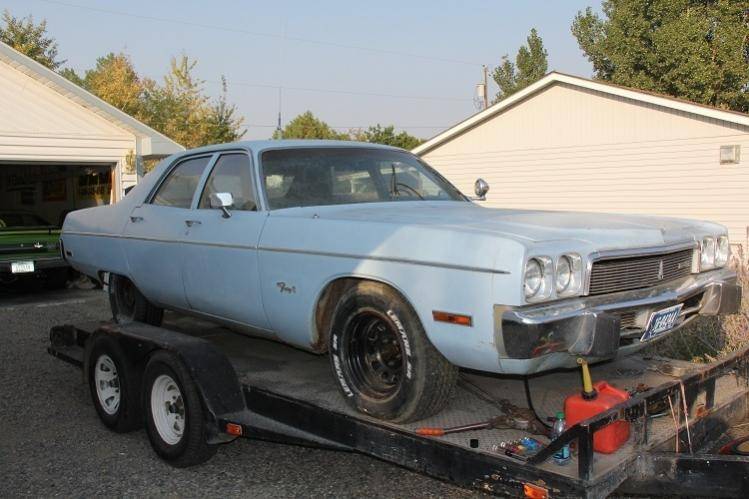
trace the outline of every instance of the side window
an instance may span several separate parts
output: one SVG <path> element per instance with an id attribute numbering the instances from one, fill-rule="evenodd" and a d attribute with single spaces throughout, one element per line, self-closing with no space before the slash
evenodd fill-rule
<path id="1" fill-rule="evenodd" d="M 243 211 L 254 211 L 258 209 L 252 187 L 250 162 L 248 156 L 242 153 L 233 153 L 221 155 L 208 178 L 199 203 L 199 209 L 211 209 L 210 196 L 215 193 L 231 193 L 234 202 L 233 209 Z"/>
<path id="2" fill-rule="evenodd" d="M 194 194 L 204 170 L 210 160 L 210 156 L 204 156 L 185 160 L 175 167 L 161 185 L 151 201 L 151 204 L 182 208 L 190 208 Z"/>

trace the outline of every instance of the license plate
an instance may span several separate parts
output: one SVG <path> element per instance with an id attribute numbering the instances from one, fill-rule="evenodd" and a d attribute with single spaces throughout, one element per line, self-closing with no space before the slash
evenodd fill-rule
<path id="1" fill-rule="evenodd" d="M 674 328 L 683 304 L 679 304 L 652 313 L 646 325 L 645 332 L 641 338 L 641 341 L 646 341 L 658 336 Z"/>
<path id="2" fill-rule="evenodd" d="M 35 271 L 34 262 L 32 261 L 22 261 L 20 262 L 11 262 L 11 271 L 13 274 L 22 273 L 29 273 Z"/>

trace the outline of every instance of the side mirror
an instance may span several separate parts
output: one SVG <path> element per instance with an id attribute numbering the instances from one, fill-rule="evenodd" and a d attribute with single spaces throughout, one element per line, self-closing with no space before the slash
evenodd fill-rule
<path id="1" fill-rule="evenodd" d="M 228 192 L 221 192 L 219 193 L 212 193 L 210 196 L 210 204 L 211 208 L 216 209 L 221 209 L 223 212 L 223 218 L 229 218 L 231 214 L 228 209 L 234 205 L 233 195 Z"/>
<path id="2" fill-rule="evenodd" d="M 475 182 L 474 186 L 476 195 L 478 200 L 484 201 L 486 199 L 486 195 L 490 188 L 489 184 L 482 178 L 478 178 Z"/>

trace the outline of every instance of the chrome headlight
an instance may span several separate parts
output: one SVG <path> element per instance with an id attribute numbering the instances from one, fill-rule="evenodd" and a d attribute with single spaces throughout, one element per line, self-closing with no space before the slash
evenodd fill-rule
<path id="1" fill-rule="evenodd" d="M 547 298 L 551 295 L 553 276 L 553 267 L 551 258 L 544 256 L 540 256 L 529 259 L 525 266 L 524 279 L 524 293 L 527 301 L 539 301 Z"/>
<path id="2" fill-rule="evenodd" d="M 555 277 L 556 291 L 559 297 L 576 295 L 580 292 L 582 285 L 582 259 L 580 255 L 572 253 L 563 255 L 557 261 Z"/>
<path id="3" fill-rule="evenodd" d="M 714 261 L 715 267 L 723 267 L 727 262 L 729 258 L 730 254 L 730 248 L 728 236 L 723 235 L 718 237 L 717 242 L 715 253 Z"/>
<path id="4" fill-rule="evenodd" d="M 716 245 L 715 237 L 707 236 L 702 239 L 700 250 L 700 270 L 703 271 L 711 269 L 715 267 Z"/>

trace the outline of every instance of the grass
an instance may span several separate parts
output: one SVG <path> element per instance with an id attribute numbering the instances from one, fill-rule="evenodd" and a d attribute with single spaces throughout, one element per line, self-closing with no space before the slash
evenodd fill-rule
<path id="1" fill-rule="evenodd" d="M 710 317 L 700 316 L 687 326 L 664 339 L 651 347 L 651 353 L 678 359 L 689 360 L 696 362 L 710 362 L 749 345 L 749 262 L 740 254 L 733 257 L 731 265 L 737 272 L 739 280 L 744 290 L 741 307 L 738 313 L 728 316 Z"/>

